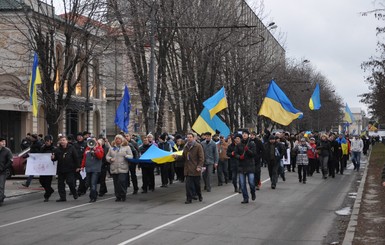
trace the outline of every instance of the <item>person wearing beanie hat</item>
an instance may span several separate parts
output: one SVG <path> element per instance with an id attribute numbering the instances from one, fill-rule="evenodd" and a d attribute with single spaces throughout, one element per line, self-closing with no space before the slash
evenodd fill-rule
<path id="1" fill-rule="evenodd" d="M 284 148 L 282 144 L 276 141 L 276 137 L 274 135 L 270 135 L 269 137 L 269 141 L 264 144 L 264 160 L 266 161 L 269 173 L 269 175 L 271 183 L 271 189 L 275 189 L 277 184 L 278 178 L 278 168 L 280 164 L 280 162 L 284 155 Z"/>
<path id="2" fill-rule="evenodd" d="M 207 131 L 206 135 L 206 139 L 205 140 L 201 142 L 204 152 L 204 166 L 206 167 L 206 171 L 203 172 L 203 176 L 204 184 L 205 184 L 204 188 L 207 192 L 211 192 L 211 176 L 213 172 L 214 168 L 216 168 L 218 165 L 219 156 L 218 151 L 216 144 L 212 139 L 211 133 Z"/>
<path id="3" fill-rule="evenodd" d="M 159 187 L 166 188 L 168 187 L 168 184 L 173 184 L 173 180 L 174 174 L 171 168 L 171 163 L 168 162 L 166 163 L 161 164 L 160 169 L 161 179 L 162 185 Z M 173 151 L 172 150 L 171 145 L 167 142 L 167 138 L 168 134 L 167 133 L 163 133 L 159 136 L 158 141 L 159 139 L 158 144 L 159 149 L 169 152 Z"/>
<path id="4" fill-rule="evenodd" d="M 38 135 L 36 134 L 32 134 L 31 137 L 31 142 L 32 142 L 30 146 L 30 153 L 40 153 L 41 148 L 43 144 L 42 141 L 38 140 Z M 27 187 L 29 187 L 34 177 L 34 175 L 29 175 L 25 183 L 22 184 L 22 186 Z"/>
<path id="5" fill-rule="evenodd" d="M 69 143 L 73 143 L 73 146 L 75 147 L 77 154 L 79 163 L 81 163 L 83 158 L 84 152 L 87 147 L 87 144 L 85 136 L 87 135 L 87 134 L 86 130 L 83 134 L 82 132 L 77 133 L 76 138 L 74 141 L 75 142 L 70 141 Z M 79 184 L 77 188 L 77 192 L 79 196 L 86 194 L 87 187 L 86 186 L 87 180 L 81 176 L 80 172 L 76 172 L 75 175 L 75 179 L 79 181 Z"/>
<path id="6" fill-rule="evenodd" d="M 243 135 L 244 133 L 249 135 L 250 133 L 248 129 L 243 129 L 242 132 Z"/>
<path id="7" fill-rule="evenodd" d="M 41 185 L 44 189 L 45 190 L 44 197 L 44 202 L 48 202 L 50 197 L 54 191 L 54 190 L 52 187 L 52 182 L 53 176 L 46 176 L 40 175 L 39 177 L 39 181 Z M 51 153 L 51 154 L 55 152 L 56 148 L 53 143 L 53 139 L 52 135 L 48 135 L 44 136 L 44 143 L 40 151 L 42 153 Z"/>
<path id="8" fill-rule="evenodd" d="M 243 201 L 240 203 L 245 204 L 249 202 L 249 197 L 246 182 L 246 178 L 250 187 L 251 198 L 253 201 L 256 199 L 255 190 L 255 162 L 254 158 L 256 154 L 256 146 L 254 142 L 249 137 L 249 133 L 247 130 L 243 130 L 241 142 L 235 146 L 234 152 L 234 156 L 239 162 L 238 168 L 239 184 L 242 191 Z"/>
<path id="9" fill-rule="evenodd" d="M 262 186 L 261 179 L 261 171 L 262 159 L 264 151 L 264 147 L 262 141 L 257 137 L 257 133 L 254 131 L 250 134 L 250 138 L 254 143 L 256 147 L 256 153 L 254 158 L 255 164 L 255 170 L 254 177 L 256 190 L 260 190 L 261 184 Z"/>
<path id="10" fill-rule="evenodd" d="M 239 193 L 241 193 L 240 188 L 238 188 L 238 177 L 237 179 L 238 173 L 238 167 L 239 163 L 238 159 L 235 158 L 235 148 L 237 144 L 240 144 L 242 136 L 239 134 L 234 134 L 231 140 L 231 138 L 230 137 L 231 142 L 228 146 L 227 151 L 226 153 L 229 158 L 230 172 L 230 174 L 233 186 L 234 186 L 234 192 Z"/>

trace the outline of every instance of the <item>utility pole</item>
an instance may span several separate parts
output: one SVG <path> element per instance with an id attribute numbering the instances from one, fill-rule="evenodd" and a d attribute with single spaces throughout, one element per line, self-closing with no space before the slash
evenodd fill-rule
<path id="1" fill-rule="evenodd" d="M 150 53 L 149 77 L 150 95 L 150 104 L 148 120 L 148 132 L 150 133 L 154 133 L 155 131 L 155 88 L 154 90 L 155 84 L 155 42 L 154 38 L 155 32 L 155 1 L 153 1 L 152 8 L 151 7 L 150 26 L 150 48 L 151 46 Z"/>

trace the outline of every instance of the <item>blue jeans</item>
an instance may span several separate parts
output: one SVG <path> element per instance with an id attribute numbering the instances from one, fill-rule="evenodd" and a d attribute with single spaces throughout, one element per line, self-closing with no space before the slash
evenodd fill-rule
<path id="1" fill-rule="evenodd" d="M 360 167 L 360 162 L 361 152 L 352 152 L 352 161 L 354 165 L 354 169 L 358 171 Z"/>
<path id="2" fill-rule="evenodd" d="M 250 189 L 251 194 L 255 194 L 255 186 L 254 173 L 239 173 L 239 181 L 240 187 L 242 191 L 242 193 L 244 200 L 248 200 L 249 198 L 247 189 L 246 184 L 246 176 L 247 176 Z"/>
<path id="3" fill-rule="evenodd" d="M 86 176 L 87 182 L 88 180 L 88 185 L 90 188 L 90 193 L 89 195 L 90 199 L 95 200 L 96 200 L 98 195 L 97 190 L 97 185 L 99 178 L 100 172 L 87 172 Z"/>

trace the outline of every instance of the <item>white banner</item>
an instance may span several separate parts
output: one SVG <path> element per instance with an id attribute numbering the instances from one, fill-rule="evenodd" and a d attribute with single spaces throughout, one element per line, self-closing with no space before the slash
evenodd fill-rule
<path id="1" fill-rule="evenodd" d="M 284 165 L 290 165 L 290 158 L 291 160 L 290 155 L 290 149 L 291 148 L 287 149 L 287 158 L 285 158 L 285 155 L 282 160 Z"/>
<path id="2" fill-rule="evenodd" d="M 26 175 L 34 175 L 51 176 L 56 175 L 57 167 L 57 162 L 52 162 L 51 157 L 52 153 L 29 153 L 29 157 L 27 158 Z"/>

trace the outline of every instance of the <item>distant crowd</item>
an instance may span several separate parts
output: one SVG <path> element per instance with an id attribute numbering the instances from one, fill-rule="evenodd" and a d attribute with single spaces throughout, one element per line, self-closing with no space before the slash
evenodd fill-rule
<path id="1" fill-rule="evenodd" d="M 95 202 L 98 197 L 104 196 L 107 192 L 106 177 L 111 176 L 113 180 L 115 202 L 124 202 L 128 194 L 128 187 L 133 186 L 131 195 L 143 194 L 155 191 L 155 175 L 160 175 L 161 179 L 160 188 L 165 188 L 177 181 L 186 184 L 186 205 L 195 200 L 203 201 L 201 183 L 203 178 L 203 191 L 212 192 L 212 176 L 216 174 L 216 185 L 221 186 L 232 183 L 235 192 L 242 193 L 242 204 L 256 199 L 256 193 L 261 187 L 261 167 L 267 167 L 272 189 L 276 189 L 279 177 L 284 181 L 286 180 L 285 171 L 298 172 L 298 182 L 305 184 L 316 173 L 320 173 L 323 179 L 335 178 L 336 174 L 343 174 L 347 166 L 347 162 L 350 156 L 354 166 L 354 170 L 359 171 L 361 154 L 367 154 L 372 139 L 365 136 L 337 134 L 333 133 L 325 134 L 303 132 L 296 134 L 285 132 L 273 134 L 267 130 L 260 134 L 246 130 L 242 130 L 227 137 L 207 132 L 200 136 L 192 132 L 185 135 L 170 135 L 166 133 L 161 134 L 156 138 L 151 134 L 144 136 L 121 133 L 115 136 L 111 143 L 103 136 L 96 137 L 89 132 L 80 132 L 75 137 L 59 135 L 58 142 L 54 144 L 52 135 L 45 136 L 34 134 L 29 134 L 21 141 L 21 149 L 30 149 L 28 153 L 50 153 L 52 161 L 57 161 L 57 189 L 59 196 L 58 203 L 68 200 L 65 187 L 67 184 L 74 199 L 86 194 L 89 189 L 89 202 Z M 0 138 L 0 203 L 4 202 L 5 169 L 10 168 L 12 163 L 12 154 L 6 146 L 5 139 Z M 153 145 L 165 151 L 174 152 L 175 161 L 159 164 L 148 161 L 136 161 Z M 48 202 L 54 190 L 52 183 L 53 176 L 39 176 L 39 181 L 44 190 L 44 201 Z M 142 170 L 142 182 L 140 188 L 136 170 Z M 29 176 L 23 185 L 28 188 L 31 183 L 33 176 Z"/>

